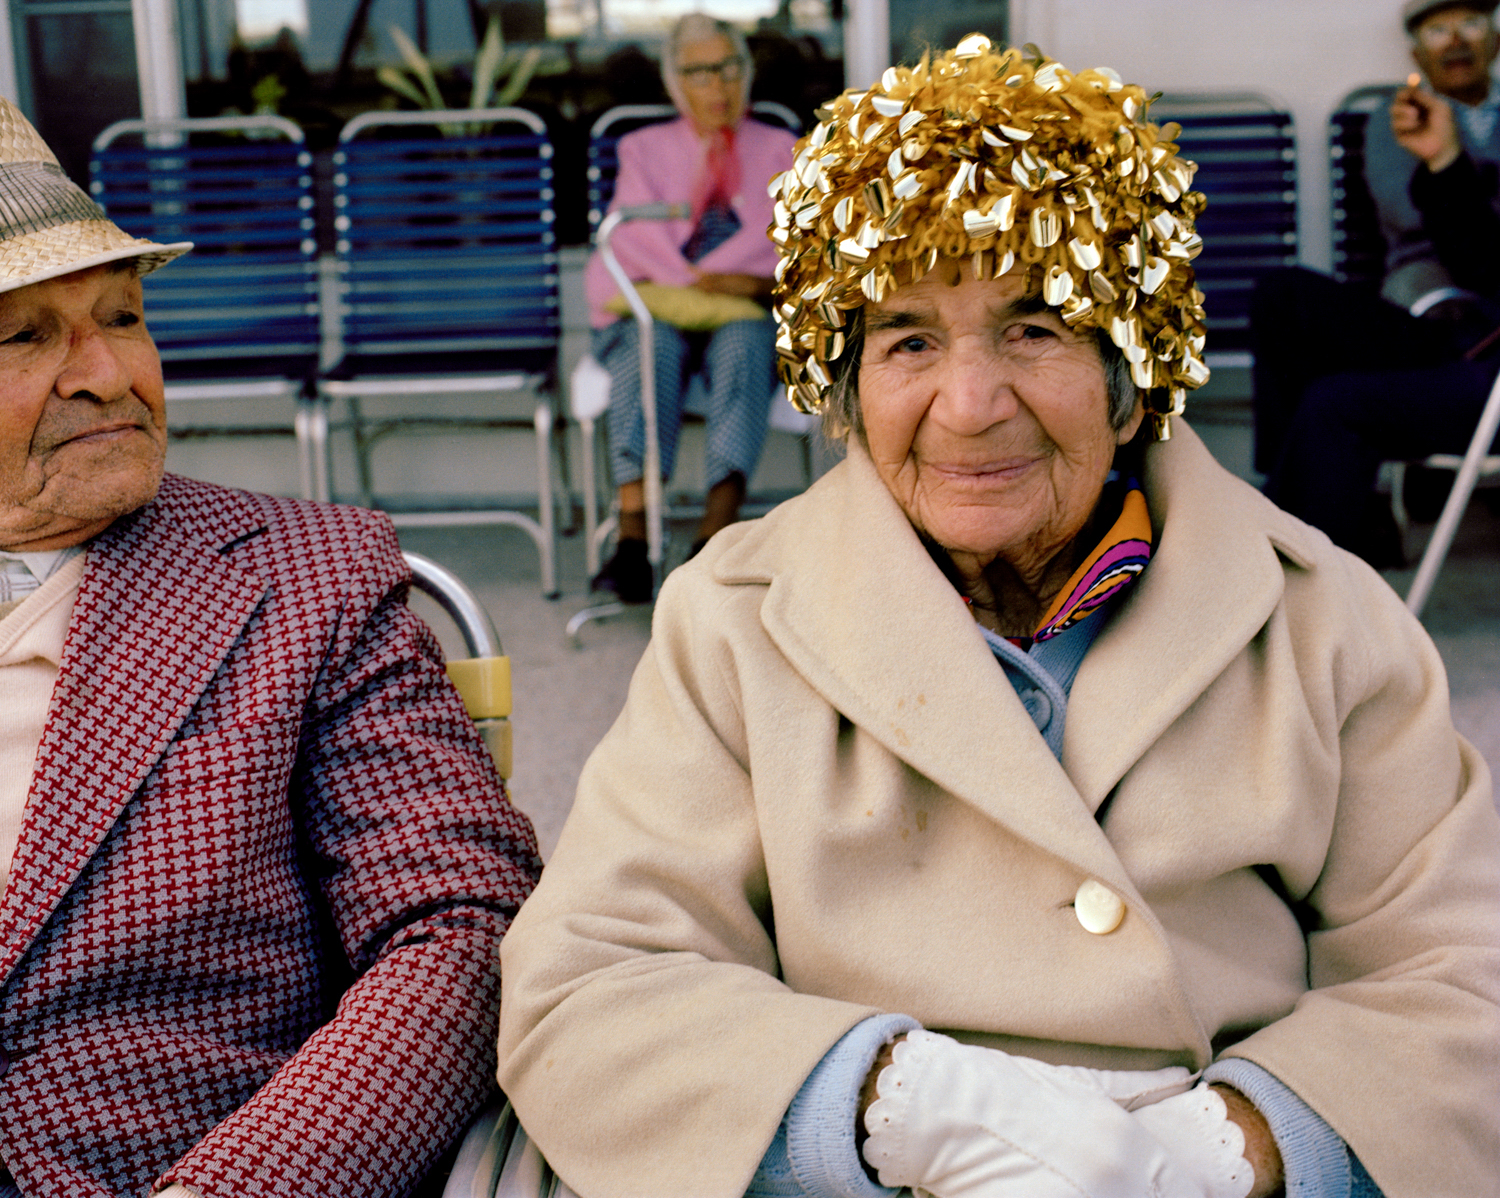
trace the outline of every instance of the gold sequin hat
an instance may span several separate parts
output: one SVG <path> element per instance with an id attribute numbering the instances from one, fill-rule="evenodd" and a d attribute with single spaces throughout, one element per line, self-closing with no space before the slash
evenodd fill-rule
<path id="1" fill-rule="evenodd" d="M 0 293 L 112 261 L 135 257 L 142 275 L 158 268 L 192 248 L 190 241 L 165 245 L 132 237 L 109 220 L 101 208 L 63 172 L 56 158 L 26 117 L 9 101 L 0 96 Z"/>
<path id="2" fill-rule="evenodd" d="M 817 127 L 799 142 L 793 167 L 770 182 L 775 214 L 770 236 L 779 249 L 776 300 L 778 368 L 795 406 L 807 412 L 822 408 L 852 311 L 924 276 L 943 257 L 963 259 L 981 280 L 1024 268 L 1028 284 L 1073 327 L 1105 329 L 1130 363 L 1132 379 L 1144 391 L 1157 438 L 1170 436 L 1169 416 L 1181 411 L 1185 392 L 1206 382 L 1202 299 L 1190 262 L 1202 247 L 1193 225 L 1205 198 L 1190 188 L 1196 165 L 1177 156 L 1175 124 L 1159 128 L 1145 119 L 1149 97 L 1105 67 L 1073 73 L 1033 49 L 996 51 L 987 37 L 974 33 L 941 57 L 886 70 L 877 88 L 847 91 L 819 110 Z"/>

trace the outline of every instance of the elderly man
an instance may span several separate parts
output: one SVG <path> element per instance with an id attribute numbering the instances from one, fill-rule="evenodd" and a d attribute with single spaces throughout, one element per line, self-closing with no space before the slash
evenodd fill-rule
<path id="1" fill-rule="evenodd" d="M 1500 290 L 1488 244 L 1496 217 L 1495 171 L 1500 167 L 1500 95 L 1489 74 L 1498 48 L 1491 3 L 1480 0 L 1408 0 L 1403 13 L 1414 59 L 1426 83 L 1399 88 L 1388 113 L 1373 113 L 1366 134 L 1366 178 L 1387 244 L 1386 273 L 1378 296 L 1304 270 L 1280 271 L 1261 280 L 1253 307 L 1256 468 L 1269 475 L 1267 494 L 1377 566 L 1399 565 L 1402 554 L 1389 513 L 1373 496 L 1374 472 L 1382 458 L 1418 458 L 1432 452 L 1463 450 L 1495 372 L 1486 354 L 1486 336 L 1500 321 Z"/>
<path id="2" fill-rule="evenodd" d="M 0 748 L 0 1195 L 93 1197 L 407 1194 L 470 1119 L 491 1086 L 498 989 L 495 948 L 539 871 L 532 828 L 510 805 L 423 625 L 405 609 L 406 574 L 391 527 L 377 515 L 225 490 L 164 474 L 164 398 L 160 363 L 144 319 L 140 278 L 191 247 L 137 241 L 121 231 L 69 180 L 19 111 L 0 103 Z"/>
<path id="3" fill-rule="evenodd" d="M 1365 179 L 1373 198 L 1387 247 L 1386 272 L 1381 288 L 1382 298 L 1420 315 L 1453 297 L 1454 278 L 1442 263 L 1409 192 L 1421 162 L 1397 137 L 1418 117 L 1411 105 L 1424 94 L 1445 98 L 1453 110 L 1459 144 L 1474 162 L 1500 164 L 1500 92 L 1489 73 L 1496 55 L 1497 41 L 1491 14 L 1496 5 L 1477 1 L 1453 3 L 1442 0 L 1409 0 L 1403 15 L 1411 41 L 1411 55 L 1430 92 L 1405 87 L 1397 94 L 1388 120 L 1378 114 L 1366 126 Z"/>

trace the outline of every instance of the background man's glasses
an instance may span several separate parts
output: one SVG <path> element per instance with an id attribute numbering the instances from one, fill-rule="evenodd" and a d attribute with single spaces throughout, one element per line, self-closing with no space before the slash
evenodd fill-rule
<path id="1" fill-rule="evenodd" d="M 1437 19 L 1421 24 L 1416 31 L 1416 38 L 1428 50 L 1440 49 L 1455 37 L 1468 41 L 1480 41 L 1492 30 L 1492 18 L 1486 14 L 1472 13 L 1467 15 Z"/>
<path id="2" fill-rule="evenodd" d="M 685 85 L 694 88 L 707 86 L 715 75 L 726 84 L 738 83 L 743 76 L 744 64 L 738 57 L 730 57 L 715 63 L 688 66 L 681 68 L 679 73 Z"/>

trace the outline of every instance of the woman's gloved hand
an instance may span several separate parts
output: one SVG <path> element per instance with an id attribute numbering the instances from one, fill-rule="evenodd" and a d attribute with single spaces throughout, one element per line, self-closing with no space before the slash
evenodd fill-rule
<path id="1" fill-rule="evenodd" d="M 1190 1077 L 1183 1069 L 1140 1073 L 1118 1073 L 1057 1066 L 961 1043 L 941 1034 L 916 1030 L 894 1048 L 893 1063 L 878 1076 L 878 1098 L 866 1113 L 865 1157 L 885 1186 L 908 1187 L 945 1198 L 1243 1198 L 1255 1182 L 1240 1129 L 1226 1118 L 1224 1103 L 1215 1092 L 1202 1085 L 1156 1102 L 1152 1096 L 1181 1089 Z"/>

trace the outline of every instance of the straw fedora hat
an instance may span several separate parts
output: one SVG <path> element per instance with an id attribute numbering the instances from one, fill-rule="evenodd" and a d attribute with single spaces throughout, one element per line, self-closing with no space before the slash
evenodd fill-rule
<path id="1" fill-rule="evenodd" d="M 27 119 L 11 102 L 0 96 L 0 293 L 105 263 L 134 257 L 141 274 L 149 273 L 193 248 L 191 241 L 165 245 L 132 237 L 109 220 L 101 208 L 63 172 L 56 158 Z"/>

